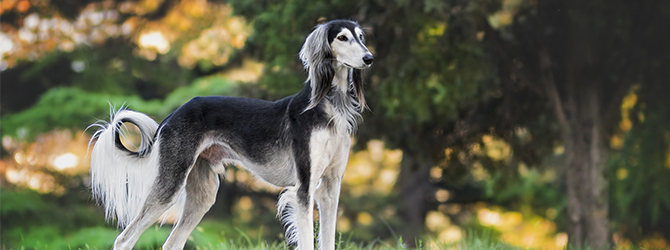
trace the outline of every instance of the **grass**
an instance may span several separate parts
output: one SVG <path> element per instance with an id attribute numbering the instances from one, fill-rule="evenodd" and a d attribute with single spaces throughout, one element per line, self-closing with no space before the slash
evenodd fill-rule
<path id="1" fill-rule="evenodd" d="M 415 242 L 416 248 L 409 248 L 406 243 L 401 237 L 393 242 L 387 242 L 379 240 L 374 240 L 370 242 L 356 242 L 350 241 L 351 237 L 346 237 L 339 233 L 337 240 L 336 249 L 341 250 L 404 250 L 408 249 L 427 250 L 445 250 L 449 249 L 466 250 L 474 249 L 481 250 L 526 250 L 527 248 L 512 246 L 501 241 L 493 236 L 490 231 L 484 231 L 482 232 L 468 232 L 465 237 L 461 241 L 450 243 L 426 241 L 418 240 Z M 269 244 L 261 240 L 254 242 L 243 234 L 237 241 L 231 241 L 227 243 L 222 243 L 216 247 L 208 246 L 201 246 L 194 248 L 199 250 L 204 249 L 234 249 L 267 250 L 294 249 L 288 247 L 282 242 L 276 242 Z M 607 247 L 598 249 L 589 247 L 573 247 L 569 246 L 565 250 L 609 250 L 615 248 Z M 652 248 L 637 247 L 635 246 L 627 249 L 630 250 L 652 250 Z"/>
<path id="2" fill-rule="evenodd" d="M 407 243 L 401 237 L 393 241 L 374 240 L 369 242 L 355 242 L 351 241 L 351 235 L 346 236 L 341 233 L 337 235 L 336 249 L 341 250 L 404 250 L 408 249 L 427 250 L 445 250 L 449 249 L 468 250 L 472 249 L 483 250 L 524 250 L 528 248 L 512 246 L 501 241 L 494 236 L 490 231 L 474 232 L 471 231 L 466 234 L 465 238 L 460 241 L 451 243 L 438 242 L 419 240 L 415 241 L 416 248 L 409 248 Z M 240 235 L 237 240 L 231 240 L 214 245 L 201 245 L 194 248 L 198 250 L 211 249 L 234 249 L 257 250 L 273 250 L 294 249 L 291 247 L 287 247 L 284 242 L 277 242 L 269 243 L 259 239 L 254 240 L 249 238 L 244 232 L 239 231 Z M 614 248 L 605 248 L 597 249 L 586 247 L 568 247 L 567 250 L 608 250 Z M 650 250 L 646 248 L 633 247 L 629 250 Z"/>
<path id="3" fill-rule="evenodd" d="M 489 230 L 481 231 L 468 231 L 462 240 L 451 243 L 437 242 L 431 239 L 414 241 L 415 248 L 409 248 L 407 243 L 402 237 L 398 237 L 394 240 L 374 240 L 367 242 L 355 242 L 351 240 L 353 235 L 339 233 L 336 239 L 336 249 L 341 250 L 404 250 L 409 249 L 428 250 L 467 249 L 490 250 L 519 250 L 528 248 L 512 246 L 501 241 Z M 236 229 L 226 232 L 220 231 L 223 227 L 216 228 L 216 223 L 211 225 L 205 224 L 205 228 L 198 229 L 192 233 L 185 249 L 207 250 L 214 249 L 234 250 L 238 249 L 253 250 L 274 250 L 293 249 L 293 247 L 287 247 L 283 241 L 268 242 L 259 237 L 254 239 L 248 236 L 244 230 Z M 88 233 L 66 239 L 70 244 L 63 245 L 55 244 L 39 246 L 27 243 L 20 246 L 8 247 L 4 246 L 0 249 L 86 249 L 110 249 L 113 240 L 117 232 L 113 230 L 105 231 L 101 229 L 97 229 Z M 169 232 L 169 228 L 155 228 L 146 231 L 133 249 L 159 249 Z M 567 250 L 608 250 L 614 248 L 607 248 L 595 249 L 587 247 L 568 247 Z M 632 247 L 629 250 L 650 250 L 650 248 Z M 88 243 L 76 245 L 72 243 L 77 241 Z"/>

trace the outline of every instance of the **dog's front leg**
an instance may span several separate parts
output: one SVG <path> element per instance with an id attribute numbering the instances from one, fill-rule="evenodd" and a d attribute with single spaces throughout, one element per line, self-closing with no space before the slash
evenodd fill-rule
<path id="1" fill-rule="evenodd" d="M 327 171 L 322 178 L 322 180 L 316 192 L 316 198 L 319 214 L 319 230 L 318 241 L 320 250 L 330 250 L 335 249 L 336 223 L 341 183 L 341 176 L 330 174 L 328 173 L 333 171 Z"/>
<path id="2" fill-rule="evenodd" d="M 315 175 L 315 171 L 318 171 L 318 160 L 314 156 L 315 151 L 314 144 L 314 134 L 309 135 L 302 135 L 294 137 L 293 151 L 296 167 L 298 180 L 295 188 L 294 209 L 295 215 L 291 216 L 295 224 L 296 235 L 289 235 L 288 242 L 293 242 L 297 243 L 296 249 L 303 250 L 310 250 L 314 249 L 314 226 L 313 222 L 314 214 L 314 193 L 316 189 L 316 184 L 315 177 L 318 179 L 318 175 Z"/>
<path id="3" fill-rule="evenodd" d="M 297 213 L 295 218 L 297 226 L 297 247 L 301 250 L 309 250 L 314 249 L 314 226 L 313 222 L 314 214 L 314 203 L 316 187 L 328 166 L 331 162 L 333 156 L 331 135 L 329 131 L 325 130 L 315 131 L 307 136 L 299 136 L 293 141 L 294 157 L 297 169 L 298 183 L 296 193 L 296 211 Z M 337 192 L 339 195 L 339 185 Z"/>
<path id="4" fill-rule="evenodd" d="M 314 249 L 314 224 L 313 220 L 314 216 L 314 187 L 310 187 L 309 181 L 297 189 L 297 206 L 296 210 L 297 214 L 296 218 L 297 228 L 297 236 L 298 236 L 296 249 L 303 250 L 309 250 Z"/>
<path id="5" fill-rule="evenodd" d="M 319 225 L 318 246 L 320 250 L 330 250 L 335 249 L 336 227 L 338 208 L 342 179 L 347 165 L 350 146 L 350 141 L 348 137 L 335 154 L 333 161 L 320 178 L 320 182 L 315 193 L 315 198 L 317 203 L 319 214 Z"/>

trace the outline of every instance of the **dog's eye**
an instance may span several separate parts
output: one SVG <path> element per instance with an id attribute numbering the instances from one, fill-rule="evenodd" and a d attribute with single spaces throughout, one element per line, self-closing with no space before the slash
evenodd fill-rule
<path id="1" fill-rule="evenodd" d="M 336 38 L 340 41 L 347 41 L 348 39 L 346 36 L 342 35 L 341 35 Z"/>

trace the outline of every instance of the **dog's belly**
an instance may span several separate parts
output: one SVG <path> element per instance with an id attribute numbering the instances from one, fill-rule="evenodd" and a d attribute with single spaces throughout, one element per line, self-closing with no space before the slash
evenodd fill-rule
<path id="1" fill-rule="evenodd" d="M 253 157 L 246 155 L 242 152 L 238 152 L 234 150 L 226 144 L 222 143 L 216 143 L 208 142 L 202 148 L 199 158 L 209 161 L 212 168 L 217 174 L 225 174 L 225 166 L 233 164 L 242 167 L 261 179 L 270 184 L 280 187 L 286 187 L 296 185 L 296 176 L 295 167 L 290 153 L 286 153 L 282 149 L 274 150 L 272 154 L 263 156 L 262 159 L 251 160 Z"/>
<path id="2" fill-rule="evenodd" d="M 277 159 L 268 163 L 260 165 L 249 161 L 241 161 L 241 166 L 250 172 L 264 181 L 275 186 L 280 187 L 287 187 L 296 185 L 296 173 L 295 168 L 290 160 L 284 159 Z M 288 158 L 286 157 L 280 157 L 283 158 Z"/>

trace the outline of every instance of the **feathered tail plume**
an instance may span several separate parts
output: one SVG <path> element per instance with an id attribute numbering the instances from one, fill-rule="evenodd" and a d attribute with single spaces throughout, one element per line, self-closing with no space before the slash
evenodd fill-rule
<path id="1" fill-rule="evenodd" d="M 144 114 L 130 110 L 122 109 L 116 112 L 111 110 L 111 122 L 92 125 L 99 127 L 91 140 L 98 139 L 92 150 L 90 172 L 93 198 L 99 202 L 105 209 L 106 220 L 111 220 L 116 216 L 118 226 L 124 228 L 136 217 L 145 201 L 157 175 L 158 169 L 158 150 L 152 150 L 155 135 L 159 125 L 152 119 Z M 124 147 L 119 138 L 124 135 L 120 132 L 124 122 L 135 124 L 139 128 L 141 135 L 141 143 L 137 152 L 133 152 Z"/>
<path id="2" fill-rule="evenodd" d="M 296 222 L 297 221 L 296 214 L 297 192 L 297 188 L 293 187 L 287 187 L 281 194 L 277 204 L 277 216 L 283 225 L 285 230 L 285 237 L 287 245 L 297 245 L 298 239 L 298 230 Z"/>

